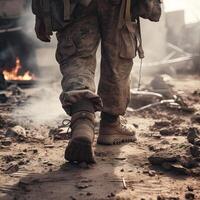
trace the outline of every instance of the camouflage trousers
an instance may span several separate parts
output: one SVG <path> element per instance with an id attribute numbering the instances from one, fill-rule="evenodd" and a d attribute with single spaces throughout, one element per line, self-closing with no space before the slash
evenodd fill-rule
<path id="1" fill-rule="evenodd" d="M 126 41 L 122 42 L 127 33 L 123 36 L 121 31 L 118 27 L 121 4 L 121 0 L 93 0 L 89 7 L 79 6 L 74 10 L 72 23 L 64 30 L 57 33 L 57 37 L 58 43 L 56 55 L 57 61 L 59 62 L 62 75 L 63 75 L 62 84 L 63 91 L 60 97 L 62 105 L 66 112 L 70 115 L 70 106 L 80 100 L 85 98 L 92 101 L 96 111 L 103 111 L 115 115 L 124 115 L 130 98 L 130 75 L 136 50 L 136 40 L 132 38 L 130 42 Z M 101 42 L 101 53 L 100 76 L 100 80 L 97 94 L 96 91 L 94 79 L 96 66 L 96 53 L 100 42 Z"/>

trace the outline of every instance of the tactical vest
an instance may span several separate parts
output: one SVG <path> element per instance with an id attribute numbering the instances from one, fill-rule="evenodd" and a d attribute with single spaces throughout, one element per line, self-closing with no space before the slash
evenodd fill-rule
<path id="1" fill-rule="evenodd" d="M 7 19 L 11 19 L 20 17 L 23 13 L 25 9 L 26 1 L 27 0 L 0 0 L 0 18 Z"/>
<path id="2" fill-rule="evenodd" d="M 86 6 L 90 4 L 92 0 L 32 0 L 32 10 L 35 15 L 40 18 L 44 20 L 45 27 L 47 34 L 51 35 L 53 31 L 57 31 L 61 30 L 65 27 L 70 23 L 70 16 L 73 11 L 73 10 L 78 3 L 82 4 Z M 122 1 L 122 5 L 126 5 L 121 9 L 124 9 L 123 13 L 127 11 L 124 10 L 128 10 L 132 13 L 131 15 L 134 21 L 134 18 L 142 17 L 148 19 L 152 21 L 159 21 L 161 14 L 161 9 L 160 2 L 162 0 L 120 0 Z M 8 0 L 3 0 L 6 1 Z"/>

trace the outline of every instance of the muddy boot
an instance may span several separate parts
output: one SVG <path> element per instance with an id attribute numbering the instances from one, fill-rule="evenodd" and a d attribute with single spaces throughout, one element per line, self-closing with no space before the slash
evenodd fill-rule
<path id="1" fill-rule="evenodd" d="M 135 131 L 135 127 L 133 125 L 127 124 L 126 120 L 117 116 L 110 116 L 110 118 L 108 114 L 102 114 L 102 118 L 100 124 L 99 135 L 97 141 L 98 144 L 107 145 L 112 145 L 119 144 L 127 142 L 132 142 L 136 141 Z"/>
<path id="2" fill-rule="evenodd" d="M 75 112 L 72 116 L 70 128 L 71 128 L 71 138 L 65 152 L 65 159 L 71 162 L 73 162 L 80 163 L 85 162 L 89 164 L 91 163 L 95 163 L 92 147 L 92 146 L 94 139 L 94 128 L 95 124 L 94 119 L 95 121 L 95 116 L 93 112 L 83 111 L 79 111 L 81 112 Z"/>

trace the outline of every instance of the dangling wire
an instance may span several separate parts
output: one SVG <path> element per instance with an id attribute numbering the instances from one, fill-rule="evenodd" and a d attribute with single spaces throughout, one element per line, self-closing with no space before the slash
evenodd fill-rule
<path id="1" fill-rule="evenodd" d="M 141 84 L 142 76 L 142 69 L 143 63 L 143 59 L 140 59 L 140 64 L 139 73 L 138 86 L 137 90 L 140 91 Z"/>

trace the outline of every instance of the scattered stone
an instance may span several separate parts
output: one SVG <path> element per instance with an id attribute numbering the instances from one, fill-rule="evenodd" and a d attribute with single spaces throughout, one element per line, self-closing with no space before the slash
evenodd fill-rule
<path id="1" fill-rule="evenodd" d="M 113 159 L 121 161 L 123 161 L 127 159 L 124 157 L 118 157 Z"/>
<path id="2" fill-rule="evenodd" d="M 0 128 L 4 128 L 4 126 L 6 123 L 6 122 L 2 116 L 0 116 Z"/>
<path id="3" fill-rule="evenodd" d="M 17 172 L 19 169 L 19 167 L 17 163 L 15 162 L 11 162 L 13 163 L 10 163 L 4 167 L 3 171 L 7 174 L 11 174 Z"/>
<path id="4" fill-rule="evenodd" d="M 180 198 L 178 197 L 166 197 L 162 195 L 158 195 L 157 198 L 157 200 L 180 200 Z"/>
<path id="5" fill-rule="evenodd" d="M 5 93 L 0 93 L 0 103 L 4 103 L 3 104 L 7 102 L 8 100 L 8 98 Z"/>
<path id="6" fill-rule="evenodd" d="M 180 160 L 181 165 L 186 168 L 188 169 L 192 169 L 193 168 L 198 167 L 199 164 L 198 161 L 190 156 L 182 156 Z"/>
<path id="7" fill-rule="evenodd" d="M 193 192 L 194 190 L 192 186 L 187 186 L 188 191 Z"/>
<path id="8" fill-rule="evenodd" d="M 95 151 L 94 154 L 95 152 L 95 156 L 100 157 L 106 157 L 108 154 L 108 152 L 99 152 Z"/>
<path id="9" fill-rule="evenodd" d="M 200 157 L 200 146 L 194 146 L 196 145 L 190 147 L 191 155 L 194 157 Z"/>
<path id="10" fill-rule="evenodd" d="M 170 136 L 175 135 L 174 129 L 162 129 L 160 132 L 161 135 L 164 136 Z"/>
<path id="11" fill-rule="evenodd" d="M 3 140 L 0 142 L 0 143 L 5 146 L 10 146 L 12 143 L 11 139 L 7 138 Z"/>
<path id="12" fill-rule="evenodd" d="M 153 91 L 161 94 L 165 97 L 163 98 L 169 99 L 173 99 L 174 97 L 174 93 L 172 87 L 172 83 L 171 85 L 172 78 L 168 75 L 164 74 L 162 75 L 158 75 L 151 81 L 150 85 Z"/>
<path id="13" fill-rule="evenodd" d="M 200 124 L 200 113 L 199 113 L 195 115 L 191 118 L 191 120 L 193 123 L 197 123 Z"/>
<path id="14" fill-rule="evenodd" d="M 179 156 L 175 155 L 172 153 L 165 153 L 167 152 L 162 153 L 158 152 L 159 153 L 156 153 L 149 157 L 149 160 L 151 164 L 156 165 L 163 165 L 161 164 L 171 162 L 173 163 L 177 162 L 179 160 Z"/>
<path id="15" fill-rule="evenodd" d="M 7 163 L 13 162 L 15 160 L 14 156 L 10 155 L 7 155 L 3 157 L 3 160 Z"/>
<path id="16" fill-rule="evenodd" d="M 195 198 L 195 197 L 194 193 L 190 192 L 187 192 L 185 195 L 185 199 L 188 200 L 194 200 Z"/>
<path id="17" fill-rule="evenodd" d="M 200 89 L 196 90 L 193 92 L 194 97 L 195 96 L 200 96 Z"/>
<path id="18" fill-rule="evenodd" d="M 79 182 L 81 183 L 79 183 L 75 186 L 79 189 L 85 189 L 89 187 L 89 185 L 85 183 Z"/>
<path id="19" fill-rule="evenodd" d="M 152 170 L 148 171 L 148 173 L 150 177 L 154 177 L 156 175 L 156 171 Z"/>
<path id="20" fill-rule="evenodd" d="M 90 192 L 86 192 L 88 193 L 85 195 L 90 196 L 92 196 L 94 194 Z"/>
<path id="21" fill-rule="evenodd" d="M 187 139 L 189 143 L 194 144 L 198 141 L 200 140 L 200 133 L 198 129 L 196 128 L 190 128 L 188 131 Z"/>
<path id="22" fill-rule="evenodd" d="M 69 135 L 67 131 L 67 128 L 53 128 L 55 129 L 51 129 L 49 132 L 49 137 L 53 138 L 53 140 L 67 140 L 69 139 Z"/>
<path id="23" fill-rule="evenodd" d="M 107 197 L 110 198 L 117 196 L 115 194 L 111 192 Z"/>
<path id="24" fill-rule="evenodd" d="M 49 145 L 44 145 L 45 148 L 54 148 L 56 146 L 53 144 L 47 144 Z"/>
<path id="25" fill-rule="evenodd" d="M 29 163 L 31 161 L 27 159 L 22 159 L 24 160 L 20 160 L 18 163 L 18 165 L 25 165 Z"/>
<path id="26" fill-rule="evenodd" d="M 26 132 L 26 131 L 23 127 L 19 126 L 15 126 L 12 128 L 10 128 L 7 130 L 5 135 L 7 136 L 5 137 L 17 137 L 17 139 L 21 141 L 22 140 L 23 140 L 27 137 Z"/>
<path id="27" fill-rule="evenodd" d="M 155 121 L 154 127 L 157 128 L 169 127 L 171 124 L 171 122 L 169 121 L 157 121 L 156 123 Z"/>

